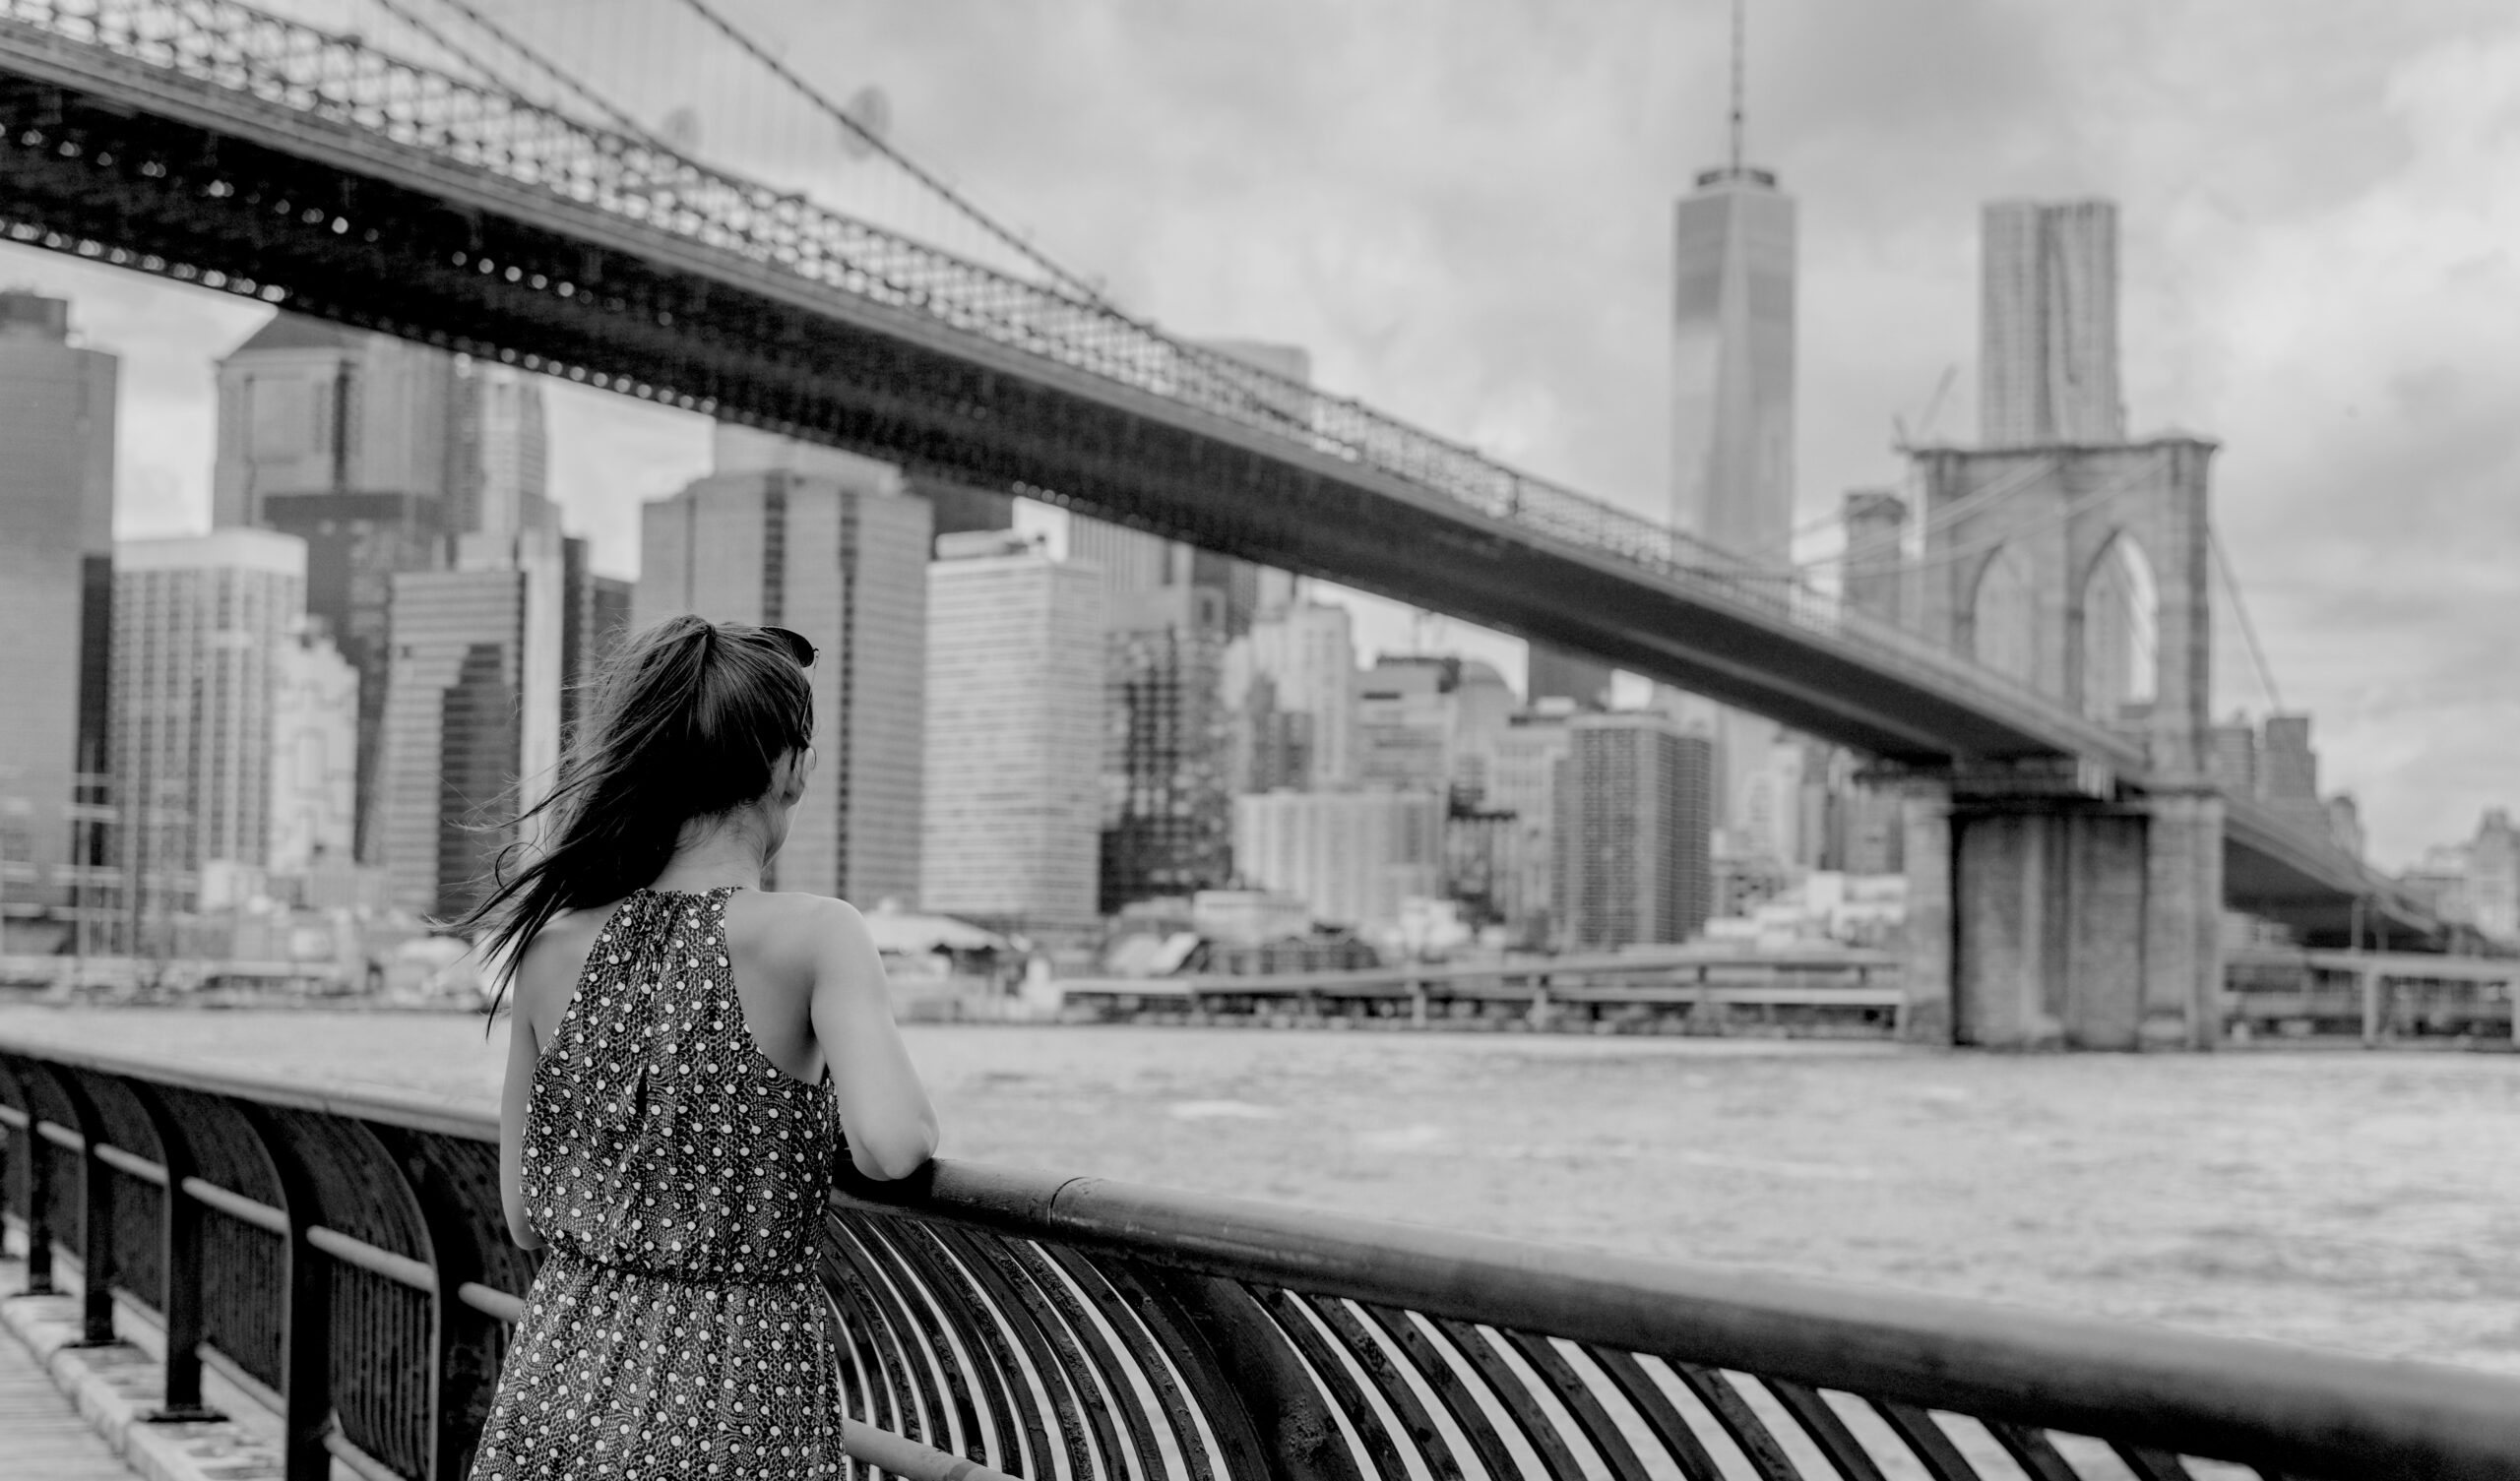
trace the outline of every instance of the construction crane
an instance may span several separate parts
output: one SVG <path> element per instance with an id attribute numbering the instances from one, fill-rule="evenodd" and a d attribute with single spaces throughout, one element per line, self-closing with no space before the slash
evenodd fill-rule
<path id="1" fill-rule="evenodd" d="M 1896 450 L 1905 453 L 1922 444 L 1924 439 L 1930 436 L 1960 368 L 1956 362 L 1946 366 L 1925 404 L 1913 433 L 1904 419 L 1894 411 L 1892 416 Z"/>

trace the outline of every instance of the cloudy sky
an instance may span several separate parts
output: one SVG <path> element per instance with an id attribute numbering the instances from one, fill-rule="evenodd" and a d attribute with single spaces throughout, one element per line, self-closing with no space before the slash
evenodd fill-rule
<path id="1" fill-rule="evenodd" d="M 1801 203 L 1798 493 L 1806 519 L 1851 487 L 1897 483 L 1891 417 L 1917 419 L 1946 367 L 1959 367 L 1938 430 L 1973 434 L 1977 207 L 1989 197 L 2104 194 L 2121 203 L 2124 383 L 2135 431 L 2181 427 L 2221 439 L 2216 508 L 2286 705 L 2314 711 L 2329 784 L 2359 794 L 2383 862 L 2470 831 L 2481 807 L 2520 802 L 2520 8 L 2505 0 L 1751 0 L 1750 150 Z M 1643 511 L 1664 506 L 1670 201 L 1723 148 L 1726 9 L 1715 0 L 728 0 L 730 9 L 835 95 L 877 83 L 890 97 L 898 141 L 1131 307 L 1181 333 L 1296 341 L 1312 350 L 1317 380 Z M 194 526 L 206 520 L 211 359 L 252 329 L 261 310 L 15 249 L 0 249 L 0 278 L 73 292 L 88 339 L 126 356 L 122 525 L 128 533 Z M 605 565 L 628 568 L 638 500 L 666 491 L 704 463 L 703 432 L 689 420 L 572 390 L 555 396 L 555 484 Z M 704 141 L 743 137 L 742 101 L 719 82 L 645 62 L 640 107 L 692 106 Z M 2224 708 L 2267 706 L 2236 645 L 2223 648 Z M 593 0 L 495 0 L 493 12 L 559 26 Z M 1406 647 L 1407 621 L 1375 612 L 1368 643 Z M 1454 626 L 1418 636 L 1496 650 Z M 817 180 L 850 189 L 837 161 Z"/>

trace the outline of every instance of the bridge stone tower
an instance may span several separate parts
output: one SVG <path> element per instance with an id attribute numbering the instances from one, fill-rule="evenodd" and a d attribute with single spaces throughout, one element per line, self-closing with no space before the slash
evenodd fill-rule
<path id="1" fill-rule="evenodd" d="M 1915 578 L 1916 625 L 1928 637 L 2064 704 L 2142 748 L 2144 775 L 2124 777 L 2091 766 L 2033 768 L 1999 758 L 1959 758 L 1947 775 L 1916 778 L 1907 807 L 1912 1024 L 1919 1036 L 2003 1047 L 2208 1047 L 2218 1031 L 2224 804 L 2207 776 L 2211 644 L 2208 466 L 2216 445 L 2199 437 L 2170 436 L 2140 443 L 1978 450 L 1926 449 L 1915 453 L 1927 537 Z"/>

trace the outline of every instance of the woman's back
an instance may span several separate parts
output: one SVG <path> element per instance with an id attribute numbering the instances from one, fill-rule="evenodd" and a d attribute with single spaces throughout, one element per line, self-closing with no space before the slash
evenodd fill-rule
<path id="1" fill-rule="evenodd" d="M 534 1074 L 522 1146 L 522 1190 L 532 1224 L 550 1245 L 601 1265 L 683 1278 L 744 1282 L 799 1279 L 810 1272 L 821 1205 L 842 1142 L 838 1110 L 828 1085 L 797 1079 L 767 1056 L 734 980 L 736 954 L 726 929 L 730 888 L 701 893 L 642 890 L 619 903 L 590 945 L 574 990 L 548 1029 Z"/>
<path id="2" fill-rule="evenodd" d="M 520 1246 L 548 1251 L 516 1324 L 473 1469 L 475 1481 L 724 1477 L 794 1481 L 840 1474 L 841 1398 L 829 1302 L 816 1277 L 817 1234 L 838 1154 L 874 1178 L 907 1176 L 934 1152 L 937 1124 L 891 1017 L 882 964 L 855 910 L 830 896 L 759 892 L 812 774 L 812 645 L 794 633 L 678 616 L 630 637 L 611 658 L 555 783 L 524 824 L 541 819 L 535 856 L 497 881 L 475 914 L 490 952 L 512 965 L 509 1069 L 501 1105 L 500 1169 L 505 1215 Z"/>

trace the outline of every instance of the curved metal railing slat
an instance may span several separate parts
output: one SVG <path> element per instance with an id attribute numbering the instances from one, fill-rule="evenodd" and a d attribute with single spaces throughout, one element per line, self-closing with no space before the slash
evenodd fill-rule
<path id="1" fill-rule="evenodd" d="M 1151 1395 L 1165 1427 L 1158 1444 L 1166 1464 L 1148 1475 L 1187 1477 L 1187 1481 L 1216 1481 L 1217 1473 L 1210 1445 L 1202 1435 L 1192 1399 L 1154 1333 L 1142 1322 L 1101 1267 L 1063 1245 L 1041 1245 L 1042 1254 L 1066 1275 L 1127 1354 L 1130 1363 Z"/>
<path id="2" fill-rule="evenodd" d="M 1370 1379 L 1380 1399 L 1400 1425 L 1394 1443 L 1407 1443 L 1434 1481 L 1463 1481 L 1464 1473 L 1451 1445 L 1403 1366 L 1405 1360 L 1373 1335 L 1352 1304 L 1333 1297 L 1300 1296 L 1305 1305 L 1337 1340 L 1349 1359 Z"/>

